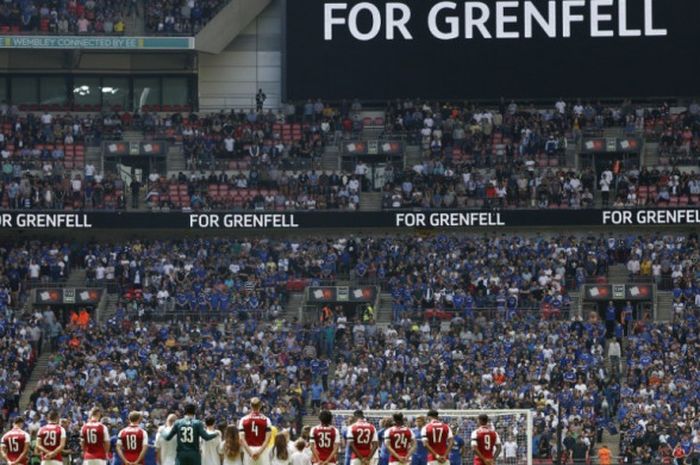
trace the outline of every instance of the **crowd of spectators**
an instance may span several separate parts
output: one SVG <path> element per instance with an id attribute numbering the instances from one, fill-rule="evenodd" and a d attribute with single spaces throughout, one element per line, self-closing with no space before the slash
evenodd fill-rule
<path id="1" fill-rule="evenodd" d="M 639 237 L 632 235 L 617 237 L 533 237 L 503 236 L 491 238 L 455 235 L 439 235 L 427 238 L 402 236 L 333 238 L 310 238 L 288 241 L 266 240 L 203 239 L 187 241 L 136 241 L 120 245 L 88 244 L 82 253 L 91 283 L 115 282 L 120 289 L 137 289 L 143 312 L 157 313 L 174 307 L 186 314 L 277 315 L 286 302 L 286 286 L 290 281 L 302 280 L 308 284 L 348 279 L 359 284 L 378 284 L 392 294 L 395 322 L 407 318 L 421 320 L 427 311 L 447 312 L 471 319 L 481 308 L 498 309 L 504 318 L 546 307 L 565 316 L 570 301 L 567 291 L 607 275 L 610 265 L 626 265 L 632 275 L 645 276 L 669 289 L 694 287 L 697 280 L 697 238 L 693 236 L 653 235 Z M 687 299 L 694 301 L 694 295 L 686 295 Z"/>
<path id="2" fill-rule="evenodd" d="M 672 113 L 669 107 L 663 107 L 661 112 L 645 122 L 644 132 L 646 139 L 659 142 L 659 164 L 664 165 L 697 165 L 700 152 L 700 105 L 692 102 L 683 113 Z"/>
<path id="3" fill-rule="evenodd" d="M 0 9 L 0 32 L 52 34 L 124 34 L 126 27 L 125 18 L 133 13 L 134 7 L 140 0 L 71 0 L 63 2 L 55 0 L 40 2 L 30 0 L 26 1 L 4 2 Z"/>
<path id="4" fill-rule="evenodd" d="M 247 172 L 238 172 L 229 176 L 224 172 L 218 173 L 212 172 L 208 175 L 202 172 L 194 172 L 188 176 L 182 173 L 169 179 L 154 177 L 147 185 L 146 203 L 153 209 L 188 208 L 196 210 L 238 209 L 259 210 L 322 210 L 327 209 L 355 211 L 359 208 L 361 191 L 360 182 L 356 177 L 338 173 L 312 170 L 299 172 L 293 171 L 283 171 L 274 166 L 265 169 L 253 165 Z"/>
<path id="5" fill-rule="evenodd" d="M 196 35 L 228 2 L 224 0 L 146 0 L 144 5 L 145 13 L 145 23 L 146 31 L 151 33 Z"/>
<path id="6" fill-rule="evenodd" d="M 27 381 L 38 355 L 42 336 L 42 325 L 41 318 L 29 317 L 17 314 L 13 311 L 8 311 L 9 301 L 0 302 L 4 308 L 0 315 L 0 427 L 4 426 L 5 422 L 10 415 L 16 415 L 18 411 L 21 392 Z M 0 298 L 6 299 L 8 294 L 5 288 L 0 293 Z"/>
<path id="7" fill-rule="evenodd" d="M 680 445 L 688 456 L 698 444 L 697 383 L 697 316 L 670 324 L 640 320 L 623 343 L 622 374 L 609 363 L 617 360 L 605 352 L 605 327 L 596 316 L 570 321 L 547 321 L 531 315 L 506 321 L 479 317 L 465 322 L 455 318 L 448 329 L 407 319 L 387 328 L 342 317 L 322 328 L 279 321 L 269 322 L 249 318 L 240 324 L 213 326 L 183 322 L 166 324 L 143 322 L 121 309 L 108 323 L 83 329 L 68 327 L 44 380 L 32 396 L 33 406 L 27 413 L 32 429 L 49 409 L 56 408 L 75 425 L 84 419 L 87 406 L 97 402 L 108 407 L 106 422 L 117 429 L 134 406 L 149 412 L 148 421 L 158 424 L 184 401 L 195 401 L 222 420 L 243 416 L 246 398 L 263 397 L 275 425 L 294 426 L 311 405 L 344 409 L 500 409 L 523 408 L 535 410 L 533 448 L 536 459 L 575 452 L 579 440 L 588 448 L 600 441 L 604 431 L 620 434 L 622 453 L 630 462 L 645 455 L 665 454 L 663 444 Z M 564 431 L 561 447 L 557 447 L 558 426 Z M 329 364 L 335 363 L 333 376 L 329 376 Z"/>
<path id="8" fill-rule="evenodd" d="M 290 105 L 278 111 L 266 110 L 234 111 L 200 115 L 193 113 L 184 116 L 179 113 L 161 117 L 155 114 L 144 114 L 141 122 L 146 136 L 159 137 L 182 143 L 188 169 L 247 169 L 252 166 L 263 168 L 274 166 L 289 169 L 312 166 L 321 159 L 326 142 L 340 130 L 344 116 L 336 109 L 318 101 L 312 108 L 309 116 L 303 108 Z"/>
<path id="9" fill-rule="evenodd" d="M 627 368 L 627 374 L 620 387 L 621 402 L 616 414 L 621 434 L 621 453 L 629 463 L 665 463 L 674 457 L 680 459 L 677 463 L 696 462 L 700 453 L 700 419 L 698 398 L 700 374 L 697 358 L 700 347 L 698 340 L 698 306 L 695 307 L 673 323 L 637 324 L 633 334 L 627 341 L 628 348 L 624 362 Z"/>
<path id="10" fill-rule="evenodd" d="M 563 169 L 539 169 L 532 163 L 512 163 L 496 164 L 493 169 L 478 169 L 472 164 L 452 164 L 437 160 L 426 160 L 402 172 L 396 172 L 392 169 L 385 170 L 384 179 L 383 208 L 406 208 L 413 207 L 436 208 L 472 208 L 476 207 L 499 208 L 589 208 L 595 206 L 594 197 L 595 174 L 590 170 L 576 171 Z"/>
<path id="11" fill-rule="evenodd" d="M 87 164 L 85 172 L 92 173 L 84 176 L 77 174 L 72 176 L 63 173 L 62 164 L 45 161 L 41 173 L 24 172 L 13 170 L 11 164 L 6 173 L 4 169 L 8 165 L 3 165 L 3 178 L 0 182 L 0 195 L 2 209 L 17 210 L 39 209 L 46 210 L 97 210 L 101 209 L 116 210 L 125 208 L 124 183 L 120 178 L 112 175 L 106 177 L 97 173 L 93 165 Z"/>
<path id="12" fill-rule="evenodd" d="M 696 205 L 700 204 L 700 177 L 694 170 L 682 172 L 676 167 L 668 169 L 644 168 L 640 169 L 630 169 L 615 173 L 609 169 L 602 172 L 599 181 L 603 206 L 611 206 L 616 208 L 629 207 L 642 207 L 657 206 L 662 207 Z"/>
<path id="13" fill-rule="evenodd" d="M 611 237 L 485 237 L 457 235 L 282 239 L 227 239 L 135 240 L 111 244 L 25 243 L 2 250 L 5 301 L 10 303 L 25 281 L 51 281 L 66 275 L 73 266 L 84 266 L 88 285 L 108 286 L 109 282 L 125 292 L 123 301 L 108 322 L 83 324 L 60 321 L 64 329 L 47 332 L 58 350 L 31 399 L 30 429 L 40 424 L 48 409 L 57 408 L 76 425 L 88 407 L 97 402 L 108 408 L 107 419 L 116 428 L 132 408 L 150 411 L 150 421 L 163 421 L 167 412 L 192 399 L 220 418 L 240 417 L 248 397 L 264 397 L 276 425 L 295 425 L 311 404 L 344 409 L 409 409 L 530 408 L 535 410 L 535 456 L 549 456 L 575 446 L 573 441 L 599 442 L 603 431 L 621 434 L 622 452 L 631 459 L 657 450 L 657 444 L 692 446 L 698 426 L 697 384 L 698 250 L 697 236 L 667 234 Z M 610 334 L 598 314 L 568 319 L 566 281 L 605 275 L 609 266 L 639 259 L 650 261 L 653 276 L 671 278 L 675 300 L 685 303 L 672 322 L 656 323 L 639 314 L 626 331 Z M 392 295 L 394 318 L 389 327 L 378 327 L 372 318 L 342 312 L 305 325 L 283 319 L 290 282 L 301 280 L 308 286 L 340 280 L 379 284 Z M 37 339 L 35 327 L 51 313 L 35 314 L 29 326 L 0 323 L 14 343 L 18 333 L 28 343 L 11 346 L 24 356 Z M 20 386 L 10 383 L 4 399 L 11 415 Z M 435 310 L 448 314 L 449 326 L 424 315 Z M 562 309 L 558 318 L 543 318 L 542 305 Z M 557 448 L 557 424 L 564 426 L 564 443 Z M 7 369 L 1 375 L 20 380 Z"/>
<path id="14" fill-rule="evenodd" d="M 30 0 L 21 2 L 5 2 L 0 8 L 0 32 L 6 33 L 71 34 L 118 35 L 126 33 L 137 35 L 141 33 L 194 35 L 206 25 L 220 10 L 227 2 L 222 0 L 72 0 L 65 2 L 54 0 L 39 2 Z M 130 18 L 144 16 L 145 31 L 127 31 L 127 20 Z"/>
<path id="15" fill-rule="evenodd" d="M 11 243 L 7 240 L 0 250 L 0 428 L 4 430 L 8 418 L 18 414 L 20 396 L 38 356 L 41 352 L 44 339 L 52 336 L 57 329 L 55 318 L 51 312 L 28 312 L 25 308 L 29 288 L 33 283 L 63 280 L 70 263 L 64 247 L 57 243 L 26 242 Z"/>
<path id="16" fill-rule="evenodd" d="M 99 404 L 106 407 L 105 417 L 110 426 L 118 427 L 133 408 L 148 412 L 148 422 L 163 422 L 168 413 L 178 410 L 183 402 L 194 401 L 202 405 L 208 413 L 217 415 L 220 420 L 241 417 L 245 403 L 250 397 L 259 396 L 275 408 L 267 413 L 276 425 L 297 425 L 302 409 L 301 400 L 302 386 L 310 382 L 312 365 L 320 362 L 314 357 L 310 357 L 302 350 L 310 337 L 310 332 L 304 328 L 282 327 L 254 319 L 247 320 L 245 324 L 221 326 L 181 322 L 170 324 L 146 323 L 127 311 L 121 309 L 109 322 L 89 326 L 86 330 L 69 324 L 60 339 L 59 349 L 49 362 L 46 377 L 40 381 L 31 397 L 30 429 L 53 407 L 75 426 L 84 419 L 85 405 Z"/>

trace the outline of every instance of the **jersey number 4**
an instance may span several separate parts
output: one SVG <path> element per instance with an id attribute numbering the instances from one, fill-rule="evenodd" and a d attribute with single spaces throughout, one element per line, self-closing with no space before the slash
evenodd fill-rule
<path id="1" fill-rule="evenodd" d="M 180 438 L 181 442 L 186 443 L 194 443 L 194 435 L 193 428 L 194 427 L 189 426 L 181 428 L 180 433 Z"/>

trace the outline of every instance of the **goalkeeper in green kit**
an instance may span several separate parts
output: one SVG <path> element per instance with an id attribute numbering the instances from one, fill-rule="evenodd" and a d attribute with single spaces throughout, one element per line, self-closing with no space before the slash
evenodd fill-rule
<path id="1" fill-rule="evenodd" d="M 207 432 L 202 422 L 194 418 L 196 412 L 196 408 L 194 404 L 187 404 L 184 408 L 185 417 L 176 421 L 172 428 L 168 432 L 164 432 L 163 439 L 167 442 L 177 435 L 176 465 L 201 465 L 200 442 L 200 438 L 206 441 L 211 440 L 220 435 L 219 431 L 212 433 Z"/>

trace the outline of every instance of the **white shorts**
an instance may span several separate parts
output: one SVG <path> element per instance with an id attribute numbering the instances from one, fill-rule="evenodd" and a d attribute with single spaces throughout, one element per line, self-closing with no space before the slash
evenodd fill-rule
<path id="1" fill-rule="evenodd" d="M 261 454 L 257 460 L 253 460 L 248 454 L 244 452 L 243 457 L 243 465 L 270 465 L 270 456 L 269 451 L 263 450 Z M 251 448 L 253 452 L 257 452 L 260 448 Z"/>
<path id="2" fill-rule="evenodd" d="M 362 465 L 362 459 L 358 458 L 355 458 L 351 460 L 350 465 Z M 372 464 L 376 464 L 378 460 L 373 457 L 371 458 L 369 458 L 369 463 Z"/>
<path id="3" fill-rule="evenodd" d="M 42 460 L 41 463 L 41 465 L 63 465 L 63 463 L 62 461 L 54 460 Z"/>
<path id="4" fill-rule="evenodd" d="M 107 461 L 103 459 L 86 459 L 82 462 L 83 464 L 84 465 L 107 465 Z"/>

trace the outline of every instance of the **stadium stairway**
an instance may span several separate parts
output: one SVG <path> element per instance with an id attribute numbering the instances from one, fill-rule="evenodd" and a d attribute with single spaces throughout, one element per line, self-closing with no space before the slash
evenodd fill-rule
<path id="1" fill-rule="evenodd" d="M 186 162 L 184 154 L 180 145 L 172 145 L 168 147 L 166 163 L 167 171 L 170 173 L 177 173 L 186 170 Z"/>
<path id="2" fill-rule="evenodd" d="M 641 166 L 655 166 L 659 165 L 659 143 L 646 141 L 644 144 L 642 155 Z"/>
<path id="3" fill-rule="evenodd" d="M 85 154 L 85 164 L 91 164 L 96 167 L 98 173 L 104 173 L 104 165 L 103 160 L 102 151 L 101 147 L 92 146 L 88 146 L 87 150 Z"/>
<path id="4" fill-rule="evenodd" d="M 122 137 L 123 142 L 128 143 L 138 143 L 144 141 L 144 136 L 142 132 L 135 130 L 127 130 L 123 132 Z"/>
<path id="5" fill-rule="evenodd" d="M 581 293 L 577 291 L 568 292 L 571 299 L 571 310 L 572 316 L 577 316 L 582 315 L 583 310 L 582 305 Z"/>
<path id="6" fill-rule="evenodd" d="M 302 426 L 307 426 L 312 427 L 319 423 L 318 418 L 316 415 L 305 415 L 302 420 Z"/>
<path id="7" fill-rule="evenodd" d="M 338 171 L 340 168 L 340 161 L 341 155 L 339 147 L 334 145 L 326 146 L 321 160 L 321 169 L 325 171 Z"/>
<path id="8" fill-rule="evenodd" d="M 76 288 L 85 287 L 86 283 L 86 273 L 85 269 L 81 268 L 73 268 L 70 273 L 65 283 L 64 287 L 71 288 Z"/>
<path id="9" fill-rule="evenodd" d="M 673 296 L 672 292 L 666 291 L 657 291 L 656 296 L 655 321 L 672 321 L 673 317 L 673 310 L 672 306 L 673 300 Z"/>
<path id="10" fill-rule="evenodd" d="M 380 211 L 382 208 L 382 202 L 383 192 L 362 192 L 360 199 L 360 211 Z"/>
<path id="11" fill-rule="evenodd" d="M 617 264 L 610 267 L 608 271 L 608 282 L 612 284 L 624 284 L 628 282 L 629 278 L 629 273 L 624 264 Z"/>
<path id="12" fill-rule="evenodd" d="M 46 351 L 39 356 L 33 369 L 29 379 L 23 389 L 22 392 L 19 403 L 19 408 L 20 412 L 24 412 L 30 405 L 31 400 L 31 396 L 35 390 L 39 381 L 44 377 L 48 368 L 48 364 L 52 354 L 50 351 Z"/>
<path id="13" fill-rule="evenodd" d="M 410 168 L 417 164 L 421 163 L 423 160 L 423 158 L 420 146 L 414 145 L 406 145 L 405 148 L 404 166 L 407 168 Z"/>
<path id="14" fill-rule="evenodd" d="M 376 317 L 376 322 L 378 326 L 385 327 L 391 324 L 393 318 L 392 299 L 392 294 L 385 292 L 380 293 L 379 304 Z"/>
<path id="15" fill-rule="evenodd" d="M 105 298 L 104 303 L 102 310 L 99 315 L 100 321 L 106 321 L 115 315 L 120 296 L 115 293 L 108 293 Z"/>
<path id="16" fill-rule="evenodd" d="M 142 3 L 139 6 L 138 16 L 134 15 L 128 16 L 125 17 L 125 22 L 126 30 L 130 35 L 134 36 L 138 36 L 144 34 L 145 30 L 145 12 L 143 11 L 144 7 Z"/>
<path id="17" fill-rule="evenodd" d="M 619 435 L 612 435 L 606 430 L 604 430 L 601 443 L 606 444 L 609 448 L 613 457 L 619 457 L 620 453 L 620 439 Z"/>
<path id="18" fill-rule="evenodd" d="M 302 292 L 294 292 L 290 294 L 289 299 L 286 306 L 284 317 L 286 321 L 291 321 L 295 318 L 298 318 L 300 308 L 303 307 L 305 299 L 305 294 Z"/>

